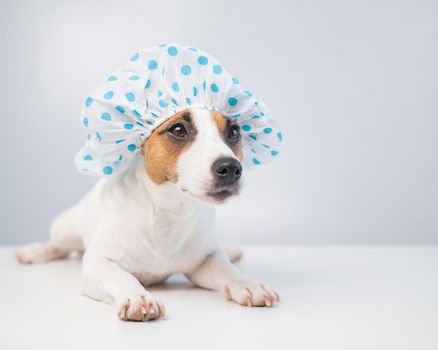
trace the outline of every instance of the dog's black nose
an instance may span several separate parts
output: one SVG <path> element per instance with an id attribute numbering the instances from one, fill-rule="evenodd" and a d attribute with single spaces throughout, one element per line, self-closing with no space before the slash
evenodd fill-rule
<path id="1" fill-rule="evenodd" d="M 225 184 L 229 185 L 235 183 L 241 177 L 242 173 L 242 167 L 239 161 L 234 158 L 230 157 L 223 157 L 225 158 L 220 158 L 215 161 L 212 165 L 212 171 L 215 176 L 220 182 L 221 184 Z"/>

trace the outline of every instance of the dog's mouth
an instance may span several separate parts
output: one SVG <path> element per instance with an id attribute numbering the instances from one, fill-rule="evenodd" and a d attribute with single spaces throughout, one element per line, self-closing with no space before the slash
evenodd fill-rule
<path id="1" fill-rule="evenodd" d="M 205 194 L 201 195 L 196 195 L 186 189 L 182 189 L 182 191 L 196 198 L 201 201 L 212 204 L 220 204 L 224 202 L 231 197 L 235 196 L 235 195 L 239 194 L 240 188 L 239 184 L 234 186 L 222 187 L 217 187 L 209 189 Z"/>
<path id="2" fill-rule="evenodd" d="M 206 193 L 206 197 L 210 198 L 214 201 L 218 203 L 221 203 L 225 201 L 231 197 L 237 195 L 239 192 L 240 187 L 238 185 L 234 185 L 234 186 L 223 187 L 219 187 L 211 189 L 211 190 Z"/>

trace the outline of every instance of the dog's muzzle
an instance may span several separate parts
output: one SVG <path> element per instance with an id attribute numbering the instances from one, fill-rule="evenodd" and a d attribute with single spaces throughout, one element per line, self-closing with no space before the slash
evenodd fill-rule
<path id="1" fill-rule="evenodd" d="M 242 167 L 240 163 L 237 159 L 230 157 L 224 157 L 216 160 L 212 165 L 211 170 L 215 180 L 214 185 L 212 189 L 208 194 L 208 196 L 214 198 L 216 201 L 221 202 L 234 195 L 238 194 L 240 186 L 239 181 L 242 174 Z"/>

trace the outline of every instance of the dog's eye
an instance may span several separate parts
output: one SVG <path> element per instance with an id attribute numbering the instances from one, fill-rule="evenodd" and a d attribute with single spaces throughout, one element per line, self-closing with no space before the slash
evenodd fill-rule
<path id="1" fill-rule="evenodd" d="M 183 124 L 178 123 L 173 125 L 168 129 L 168 132 L 177 137 L 182 138 L 186 137 L 188 134 Z"/>
<path id="2" fill-rule="evenodd" d="M 236 141 L 240 140 L 241 135 L 240 134 L 240 128 L 236 125 L 231 125 L 228 130 L 228 139 L 233 140 L 231 141 Z"/>

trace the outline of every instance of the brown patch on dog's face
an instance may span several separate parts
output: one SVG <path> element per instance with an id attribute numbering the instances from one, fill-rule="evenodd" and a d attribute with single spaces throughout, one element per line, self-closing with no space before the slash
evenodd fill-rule
<path id="1" fill-rule="evenodd" d="M 243 157 L 242 144 L 241 145 L 240 127 L 232 119 L 225 117 L 222 113 L 215 111 L 211 111 L 211 117 L 217 126 L 219 133 L 226 143 L 231 149 L 237 158 L 242 161 Z"/>
<path id="2" fill-rule="evenodd" d="M 157 127 L 150 136 L 144 143 L 142 147 L 142 152 L 145 159 L 144 165 L 147 172 L 152 181 L 157 185 L 167 181 L 176 182 L 177 178 L 176 173 L 176 165 L 179 157 L 194 141 L 197 131 L 190 114 L 190 111 L 183 111 L 176 114 Z"/>

